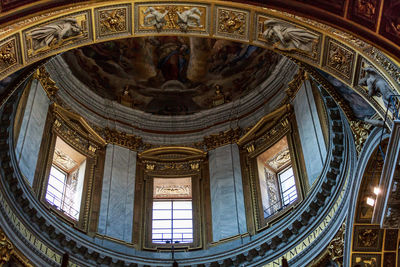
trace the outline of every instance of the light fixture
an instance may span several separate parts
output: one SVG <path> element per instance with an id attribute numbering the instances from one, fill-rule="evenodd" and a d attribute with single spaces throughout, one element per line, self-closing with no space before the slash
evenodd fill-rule
<path id="1" fill-rule="evenodd" d="M 377 195 L 380 193 L 380 188 L 378 187 L 374 187 L 373 192 L 376 196 Z"/>
<path id="2" fill-rule="evenodd" d="M 375 200 L 373 198 L 369 197 L 367 197 L 366 202 L 368 205 L 373 206 L 374 206 L 375 202 Z"/>

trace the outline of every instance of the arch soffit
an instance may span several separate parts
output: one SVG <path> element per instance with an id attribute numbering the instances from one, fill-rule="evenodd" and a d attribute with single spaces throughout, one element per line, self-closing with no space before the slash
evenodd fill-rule
<path id="1" fill-rule="evenodd" d="M 357 84 L 367 74 L 362 70 L 366 67 L 373 67 L 377 72 L 392 88 L 395 93 L 400 92 L 400 68 L 393 59 L 371 45 L 349 34 L 312 20 L 284 12 L 238 3 L 215 1 L 187 2 L 173 1 L 106 1 L 99 3 L 91 3 L 43 12 L 37 16 L 14 23 L 0 30 L 0 80 L 16 71 L 48 57 L 79 47 L 111 40 L 143 36 L 161 36 L 165 35 L 206 37 L 232 40 L 273 50 L 299 62 L 323 70 L 341 81 L 361 95 L 383 117 L 385 108 L 382 100 L 368 96 L 368 89 Z M 54 30 L 57 25 L 59 30 Z"/>

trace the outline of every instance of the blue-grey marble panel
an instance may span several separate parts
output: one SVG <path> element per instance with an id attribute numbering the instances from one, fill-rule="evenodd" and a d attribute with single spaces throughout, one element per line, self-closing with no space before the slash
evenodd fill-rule
<path id="1" fill-rule="evenodd" d="M 234 150 L 230 144 L 216 149 L 209 152 L 210 185 L 211 191 L 212 222 L 213 230 L 213 240 L 216 241 L 233 236 L 246 231 L 246 224 L 244 212 L 244 207 L 242 181 L 240 169 L 240 164 L 237 146 Z"/>
<path id="2" fill-rule="evenodd" d="M 114 145 L 107 145 L 103 182 L 102 197 L 100 210 L 98 232 L 105 235 L 128 242 L 132 242 L 132 235 L 134 191 L 136 166 L 136 152 L 130 151 L 129 149 Z"/>
<path id="3" fill-rule="evenodd" d="M 309 185 L 312 186 L 312 185 L 319 175 L 323 167 L 326 156 L 326 148 L 314 98 L 310 87 L 309 81 L 306 81 L 302 86 L 297 95 L 294 101 L 294 109 L 296 117 L 303 154 L 304 160 L 305 162 Z"/>
<path id="4" fill-rule="evenodd" d="M 38 155 L 42 139 L 43 132 L 47 115 L 49 104 L 50 102 L 43 88 L 40 83 L 34 82 L 31 86 L 35 86 L 35 90 L 33 87 L 31 93 L 34 94 L 33 99 L 31 105 L 31 109 L 25 112 L 29 112 L 25 117 L 24 113 L 24 119 L 26 122 L 24 137 L 19 147 L 20 149 L 20 155 L 18 160 L 19 166 L 23 175 L 24 175 L 30 185 L 32 185 L 35 173 Z"/>
<path id="5" fill-rule="evenodd" d="M 241 170 L 240 161 L 239 149 L 237 145 L 233 143 L 232 148 L 232 154 L 233 170 L 235 182 L 235 190 L 237 206 L 238 221 L 239 225 L 240 233 L 246 233 L 247 231 L 247 226 L 245 209 L 244 198 L 243 187 Z"/>
<path id="6" fill-rule="evenodd" d="M 30 115 L 32 111 L 33 103 L 35 96 L 37 88 L 37 84 L 38 82 L 37 80 L 33 80 L 31 86 L 32 87 L 25 89 L 30 91 L 29 92 L 25 107 L 24 108 L 23 117 L 20 128 L 19 135 L 17 139 L 15 151 L 17 160 L 19 161 L 19 160 L 24 142 L 25 141 L 26 133 Z"/>
<path id="7" fill-rule="evenodd" d="M 98 233 L 105 235 L 106 233 L 107 216 L 109 207 L 109 201 L 110 189 L 112 173 L 112 168 L 114 149 L 114 145 L 107 145 L 106 150 L 103 179 L 101 199 L 100 206 L 99 218 L 98 227 Z"/>

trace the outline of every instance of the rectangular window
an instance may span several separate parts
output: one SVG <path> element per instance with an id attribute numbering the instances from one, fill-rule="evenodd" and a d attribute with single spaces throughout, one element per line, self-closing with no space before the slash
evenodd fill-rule
<path id="1" fill-rule="evenodd" d="M 68 216 L 78 221 L 80 210 L 84 178 L 86 166 L 86 157 L 75 150 L 58 137 L 56 139 L 55 149 L 52 160 L 45 198 L 47 202 L 51 204 L 56 209 L 61 211 Z"/>
<path id="2" fill-rule="evenodd" d="M 193 215 L 191 189 L 191 178 L 154 178 L 154 185 L 152 215 L 152 242 L 155 243 L 169 244 L 174 243 L 193 243 Z"/>

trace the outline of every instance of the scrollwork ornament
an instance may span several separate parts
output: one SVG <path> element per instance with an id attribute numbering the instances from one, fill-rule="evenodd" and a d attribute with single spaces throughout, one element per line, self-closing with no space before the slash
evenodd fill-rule
<path id="1" fill-rule="evenodd" d="M 358 154 L 360 153 L 363 147 L 365 142 L 369 135 L 371 127 L 372 127 L 371 124 L 368 124 L 364 122 L 358 120 L 356 121 L 351 121 L 350 124 L 352 131 L 354 135 L 354 139 L 356 147 Z"/>
<path id="2" fill-rule="evenodd" d="M 117 8 L 119 9 L 107 10 L 103 10 L 99 12 L 100 30 L 100 35 L 104 35 L 105 34 L 123 32 L 127 30 L 126 19 L 127 14 L 126 13 L 126 8 Z"/>
<path id="3" fill-rule="evenodd" d="M 15 42 L 14 40 L 10 40 L 10 41 L 6 43 L 2 46 L 0 48 L 0 62 L 2 62 L 2 66 L 3 65 L 9 66 L 15 64 L 17 61 L 15 51 Z"/>
<path id="4" fill-rule="evenodd" d="M 34 76 L 35 79 L 39 80 L 42 86 L 49 98 L 51 98 L 55 96 L 59 89 L 57 86 L 55 81 L 51 79 L 50 75 L 47 71 L 44 66 L 41 66 L 36 72 Z"/>
<path id="5" fill-rule="evenodd" d="M 1 229 L 0 232 L 0 264 L 1 266 L 9 261 L 13 252 L 14 248 L 12 244 L 5 234 Z"/>
<path id="6" fill-rule="evenodd" d="M 204 143 L 208 150 L 211 150 L 224 145 L 232 143 L 238 141 L 244 131 L 240 128 L 235 128 L 237 129 L 230 129 L 227 131 L 205 137 L 204 138 Z"/>
<path id="7" fill-rule="evenodd" d="M 291 100 L 292 100 L 300 89 L 302 84 L 308 75 L 304 70 L 303 68 L 299 68 L 298 72 L 297 73 L 293 78 L 293 80 L 289 82 L 288 87 L 285 91 L 287 95 L 288 98 L 286 99 Z"/>
<path id="8" fill-rule="evenodd" d="M 327 66 L 342 76 L 344 76 L 345 79 L 350 80 L 351 78 L 353 66 L 354 58 L 354 52 L 353 52 L 346 48 L 331 40 L 329 40 L 328 51 L 327 62 Z"/>
<path id="9" fill-rule="evenodd" d="M 218 26 L 217 31 L 224 34 L 230 34 L 240 36 L 244 36 L 246 35 L 247 27 L 247 13 L 234 10 L 224 9 L 219 9 L 218 12 Z"/>
<path id="10" fill-rule="evenodd" d="M 331 241 L 328 246 L 328 253 L 333 261 L 335 261 L 341 263 L 343 262 L 344 243 L 344 239 L 345 229 L 346 223 L 344 222 L 335 236 Z"/>

